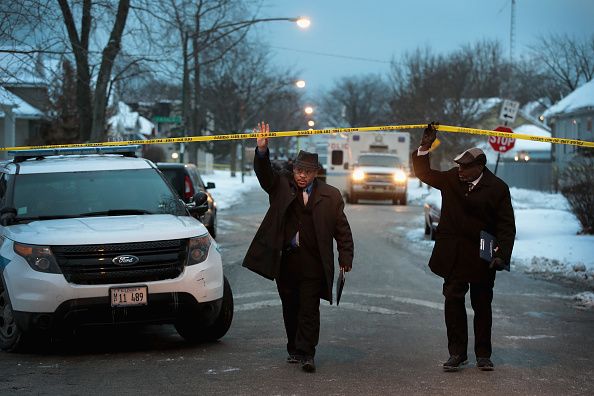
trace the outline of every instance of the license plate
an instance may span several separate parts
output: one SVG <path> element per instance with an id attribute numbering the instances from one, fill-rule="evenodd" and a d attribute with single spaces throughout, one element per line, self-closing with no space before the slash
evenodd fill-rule
<path id="1" fill-rule="evenodd" d="M 123 307 L 136 306 L 147 305 L 148 291 L 148 286 L 140 286 L 137 287 L 110 288 L 110 298 L 112 307 Z"/>

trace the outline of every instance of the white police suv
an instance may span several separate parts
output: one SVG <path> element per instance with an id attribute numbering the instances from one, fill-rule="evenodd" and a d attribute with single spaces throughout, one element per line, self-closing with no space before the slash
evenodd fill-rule
<path id="1" fill-rule="evenodd" d="M 0 163 L 0 349 L 13 352 L 30 341 L 82 326 L 134 323 L 173 323 L 180 335 L 189 341 L 217 340 L 228 331 L 233 317 L 232 291 L 225 277 L 218 247 L 203 225 L 189 214 L 207 211 L 206 194 L 197 193 L 192 204 L 184 204 L 152 162 L 134 156 L 138 146 L 124 146 L 14 151 L 14 160 Z"/>

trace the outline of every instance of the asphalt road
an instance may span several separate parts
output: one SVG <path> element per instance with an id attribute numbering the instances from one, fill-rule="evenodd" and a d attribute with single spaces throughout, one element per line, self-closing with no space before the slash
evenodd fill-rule
<path id="1" fill-rule="evenodd" d="M 339 308 L 322 301 L 320 342 L 316 358 L 317 373 L 303 373 L 298 366 L 285 363 L 285 340 L 280 303 L 274 284 L 242 268 L 241 261 L 267 206 L 267 197 L 260 190 L 247 195 L 240 206 L 219 213 L 219 242 L 222 248 L 226 274 L 234 291 L 235 315 L 231 330 L 220 342 L 193 346 L 186 344 L 171 326 L 148 326 L 86 332 L 33 353 L 21 354 L 0 353 L 0 394 L 144 394 L 305 395 L 309 394 L 340 395 L 459 394 L 594 395 L 594 312 L 576 307 L 570 297 L 578 292 L 570 286 L 532 278 L 524 274 L 504 273 L 497 277 L 494 297 L 493 356 L 495 372 L 482 372 L 476 369 L 470 336 L 469 364 L 457 373 L 443 373 L 441 365 L 448 355 L 442 304 L 441 280 L 429 272 L 426 265 L 431 249 L 411 243 L 404 235 L 410 230 L 422 226 L 421 207 L 363 204 L 346 206 L 355 240 L 355 260 Z M 469 320 L 473 314 L 468 301 Z"/>

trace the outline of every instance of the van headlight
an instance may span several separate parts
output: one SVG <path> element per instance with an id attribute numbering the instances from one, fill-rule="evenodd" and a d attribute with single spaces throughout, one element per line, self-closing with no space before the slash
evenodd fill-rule
<path id="1" fill-rule="evenodd" d="M 402 170 L 396 170 L 393 175 L 393 180 L 398 183 L 403 183 L 407 180 L 407 176 L 405 172 Z"/>
<path id="2" fill-rule="evenodd" d="M 353 181 L 363 181 L 365 178 L 365 172 L 360 169 L 357 169 L 353 171 L 352 176 Z"/>
<path id="3" fill-rule="evenodd" d="M 187 265 L 193 265 L 198 264 L 206 260 L 210 248 L 211 242 L 209 234 L 206 234 L 201 236 L 192 238 L 189 239 L 188 248 L 188 254 Z"/>
<path id="4" fill-rule="evenodd" d="M 14 252 L 25 259 L 33 270 L 46 273 L 62 273 L 49 246 L 45 246 L 31 245 L 14 242 L 13 247 Z"/>

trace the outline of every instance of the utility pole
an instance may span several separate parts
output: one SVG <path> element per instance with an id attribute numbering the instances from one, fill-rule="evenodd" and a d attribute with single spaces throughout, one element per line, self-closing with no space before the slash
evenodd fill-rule
<path id="1" fill-rule="evenodd" d="M 510 64 L 513 64 L 514 60 L 515 39 L 516 31 L 515 33 L 516 27 L 516 21 L 515 12 L 516 4 L 516 0 L 511 0 L 511 13 L 510 34 Z"/>

